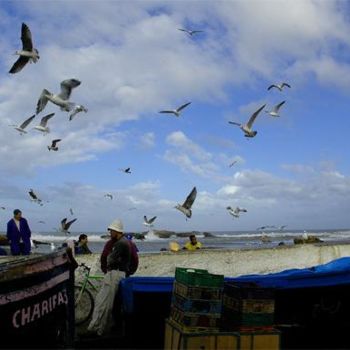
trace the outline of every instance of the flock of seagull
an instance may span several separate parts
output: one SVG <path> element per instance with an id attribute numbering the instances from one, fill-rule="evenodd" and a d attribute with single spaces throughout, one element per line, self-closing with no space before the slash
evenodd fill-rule
<path id="1" fill-rule="evenodd" d="M 36 109 L 34 114 L 18 125 L 10 125 L 22 135 L 28 133 L 27 128 L 33 121 L 45 108 L 49 102 L 59 107 L 61 111 L 69 113 L 69 121 L 72 121 L 75 116 L 81 112 L 87 113 L 88 109 L 84 106 L 70 101 L 72 90 L 80 86 L 81 82 L 78 79 L 73 78 L 64 80 L 60 84 L 60 91 L 55 94 L 46 89 L 43 89 L 37 103 Z M 38 50 L 33 45 L 32 35 L 28 26 L 24 23 L 22 23 L 21 33 L 22 49 L 15 52 L 19 57 L 8 72 L 12 74 L 19 73 L 28 63 L 37 63 L 40 58 Z M 261 111 L 266 107 L 266 103 L 252 114 L 246 123 L 241 123 L 234 121 L 229 121 L 230 124 L 237 126 L 243 131 L 245 137 L 252 138 L 257 135 L 257 131 L 252 129 L 253 125 Z M 186 220 L 192 217 L 192 207 L 197 195 L 197 190 L 194 186 L 182 204 L 178 204 L 174 207 L 185 215 Z M 44 135 L 51 133 L 48 125 L 49 121 L 54 117 L 55 113 L 50 113 L 41 118 L 39 125 L 34 126 L 33 129 L 40 132 Z M 158 113 L 165 114 L 170 114 L 176 117 L 180 117 L 183 112 L 192 102 L 187 102 L 182 105 L 174 109 L 162 110 Z M 70 226 L 78 219 L 75 218 L 69 221 L 65 218 L 62 219 L 59 231 L 69 235 Z M 270 110 L 264 110 L 270 117 L 279 117 L 280 110 L 286 101 L 282 101 L 276 105 Z M 230 215 L 235 218 L 239 218 L 241 213 L 246 213 L 247 209 L 238 207 L 233 208 L 229 205 L 226 209 Z M 286 88 L 292 88 L 287 82 L 277 83 L 268 86 L 268 90 L 275 89 L 282 91 Z M 43 207 L 43 202 L 31 188 L 29 192 L 30 200 Z M 58 145 L 62 140 L 61 138 L 52 140 L 50 145 L 46 146 L 49 151 L 59 151 Z M 190 37 L 203 32 L 200 30 L 193 30 L 178 28 L 178 30 L 186 33 Z M 145 215 L 143 225 L 153 227 L 156 216 L 149 219 Z M 131 167 L 118 169 L 124 173 L 131 174 Z M 111 201 L 114 197 L 111 193 L 107 193 L 103 196 Z M 239 161 L 235 160 L 228 167 L 234 166 Z M 268 228 L 277 226 L 263 226 L 257 230 Z M 70 213 L 73 217 L 74 213 L 71 207 Z M 137 208 L 130 208 L 127 210 L 134 210 Z M 45 223 L 43 220 L 38 223 Z M 281 226 L 281 230 L 286 226 Z M 1 209 L 6 209 L 2 206 Z"/>

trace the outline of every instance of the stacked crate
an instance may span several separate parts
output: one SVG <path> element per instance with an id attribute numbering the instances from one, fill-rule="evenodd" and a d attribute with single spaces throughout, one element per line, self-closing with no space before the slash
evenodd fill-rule
<path id="1" fill-rule="evenodd" d="M 270 288 L 262 288 L 252 283 L 226 283 L 224 288 L 223 299 L 222 324 L 222 328 L 226 330 L 235 330 L 242 331 L 272 329 L 274 324 L 274 291 Z"/>
<path id="2" fill-rule="evenodd" d="M 170 320 L 174 322 L 184 330 L 188 332 L 209 331 L 219 331 L 221 319 L 222 303 L 222 297 L 224 276 L 211 274 L 206 270 L 180 268 L 176 268 L 175 279 L 170 316 Z"/>

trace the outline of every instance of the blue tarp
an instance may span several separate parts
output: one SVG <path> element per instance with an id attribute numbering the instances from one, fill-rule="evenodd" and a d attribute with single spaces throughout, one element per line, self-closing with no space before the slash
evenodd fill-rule
<path id="1" fill-rule="evenodd" d="M 304 269 L 291 269 L 276 273 L 264 275 L 248 275 L 235 278 L 225 278 L 225 282 L 248 282 L 255 283 L 262 287 L 268 287 L 280 289 L 310 288 L 342 285 L 346 284 L 350 284 L 350 258 L 345 257 L 330 262 L 326 264 Z M 174 281 L 174 277 L 132 277 L 122 280 L 120 290 L 124 308 L 126 312 L 132 312 L 133 308 L 134 293 L 170 293 L 171 295 Z"/>

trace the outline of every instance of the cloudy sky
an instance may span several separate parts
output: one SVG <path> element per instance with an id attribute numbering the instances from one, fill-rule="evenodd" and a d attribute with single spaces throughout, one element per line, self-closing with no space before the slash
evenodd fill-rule
<path id="1" fill-rule="evenodd" d="M 344 1 L 271 0 L 261 1 L 82 1 L 0 1 L 0 19 L 2 58 L 0 62 L 0 205 L 7 209 L 0 211 L 0 230 L 4 230 L 14 208 L 21 208 L 34 231 L 51 231 L 73 209 L 78 220 L 72 228 L 76 231 L 104 231 L 109 222 L 117 217 L 123 218 L 127 230 L 143 230 L 143 215 L 158 216 L 155 228 L 175 230 L 252 230 L 261 225 L 285 225 L 297 229 L 349 227 L 350 169 L 349 163 L 350 95 L 350 23 L 348 3 Z M 8 124 L 19 124 L 34 113 L 38 98 L 43 88 L 58 93 L 61 80 L 77 77 L 83 83 L 72 92 L 71 100 L 87 107 L 88 113 L 80 113 L 69 123 L 67 113 L 50 103 L 29 127 L 29 134 L 21 136 Z M 7 72 L 16 58 L 13 53 L 21 47 L 20 32 L 22 21 L 30 27 L 41 60 L 36 64 L 29 64 L 19 73 L 12 75 Z M 246 139 L 239 128 L 228 124 L 229 120 L 243 122 L 265 102 L 268 108 L 284 100 L 280 118 L 273 118 L 262 112 L 253 128 L 259 132 L 254 139 Z M 197 186 L 198 195 L 193 207 L 193 218 L 187 221 L 173 206 L 183 202 L 193 186 Z M 56 112 L 50 123 L 51 133 L 45 137 L 32 129 L 44 114 Z M 189 101 L 193 103 L 178 117 L 157 113 L 163 109 L 174 108 Z M 248 208 L 239 219 L 234 219 L 225 211 L 227 206 Z M 29 200 L 28 191 L 31 187 L 46 203 L 42 208 Z M 266 91 L 269 84 L 288 81 L 292 89 Z M 58 152 L 48 152 L 47 146 L 53 138 L 63 138 Z M 200 29 L 203 33 L 191 37 L 177 28 Z M 132 174 L 124 174 L 117 169 L 131 167 Z M 103 197 L 106 193 L 114 194 L 113 202 Z M 229 164 L 235 160 L 236 164 L 230 169 Z"/>

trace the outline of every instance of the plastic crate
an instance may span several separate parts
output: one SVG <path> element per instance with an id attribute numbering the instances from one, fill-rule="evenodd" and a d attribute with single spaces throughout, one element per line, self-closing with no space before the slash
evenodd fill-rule
<path id="1" fill-rule="evenodd" d="M 267 299 L 274 300 L 275 292 L 273 288 L 263 288 L 258 285 L 254 283 L 242 282 L 229 282 L 224 284 L 224 294 L 233 298 L 246 299 Z"/>
<path id="2" fill-rule="evenodd" d="M 181 310 L 185 312 L 190 312 L 198 314 L 220 314 L 222 310 L 222 300 L 211 301 L 213 300 L 190 299 L 185 298 L 174 293 L 172 300 L 172 305 Z"/>
<path id="3" fill-rule="evenodd" d="M 170 319 L 171 319 L 185 329 L 194 331 L 209 330 L 209 329 L 218 331 L 220 327 L 221 318 L 221 314 L 210 314 L 206 315 L 187 312 L 185 312 L 173 306 L 170 313 Z"/>
<path id="4" fill-rule="evenodd" d="M 224 275 L 210 274 L 207 270 L 197 269 L 185 268 L 181 268 L 177 267 L 175 273 L 175 280 L 180 283 L 191 286 L 215 287 L 222 287 L 224 280 Z"/>
<path id="5" fill-rule="evenodd" d="M 190 299 L 216 300 L 222 300 L 223 291 L 223 287 L 204 287 L 188 286 L 181 283 L 175 281 L 173 289 L 173 293 L 180 296 Z"/>

